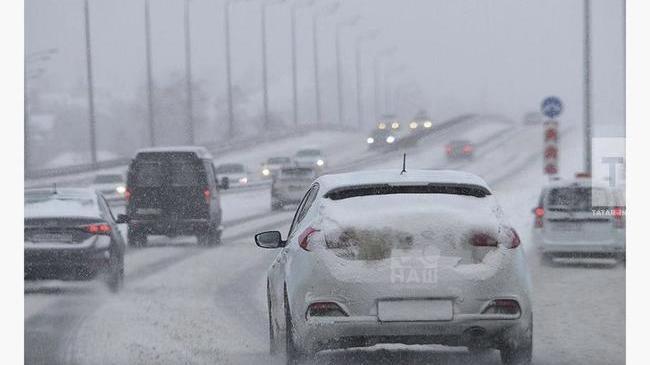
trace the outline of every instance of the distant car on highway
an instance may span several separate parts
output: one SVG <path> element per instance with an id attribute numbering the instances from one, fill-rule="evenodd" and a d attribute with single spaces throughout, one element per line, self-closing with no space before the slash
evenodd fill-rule
<path id="1" fill-rule="evenodd" d="M 215 176 L 212 157 L 205 148 L 189 146 L 173 147 L 149 148 L 138 151 L 129 166 L 127 177 L 127 203 L 126 216 L 120 220 L 128 221 L 128 244 L 135 247 L 146 247 L 148 235 L 165 235 L 171 237 L 179 235 L 192 235 L 197 237 L 198 244 L 202 246 L 211 246 L 220 243 L 222 228 L 222 212 L 220 200 L 220 189 L 228 189 L 228 181 L 219 182 Z"/>
<path id="2" fill-rule="evenodd" d="M 52 187 L 52 189 L 25 189 L 24 202 L 24 270 L 25 280 L 90 280 L 102 275 L 110 290 L 116 293 L 122 287 L 124 276 L 124 260 L 125 244 L 105 198 L 92 189 L 75 189 L 71 188 L 61 189 Z"/>
<path id="3" fill-rule="evenodd" d="M 538 205 L 533 209 L 534 219 L 532 236 L 534 242 L 541 253 L 543 263 L 551 263 L 554 258 L 606 258 L 625 259 L 626 246 L 625 241 L 625 205 L 617 199 L 617 195 L 607 186 L 597 184 L 593 185 L 591 179 L 582 177 L 569 180 L 557 180 L 544 187 L 539 198 Z"/>
<path id="4" fill-rule="evenodd" d="M 383 147 L 387 145 L 387 137 L 390 136 L 390 130 L 385 128 L 383 129 L 375 129 L 370 132 L 367 137 L 366 142 L 368 146 L 368 149 L 372 150 Z"/>
<path id="5" fill-rule="evenodd" d="M 215 171 L 218 179 L 221 180 L 227 178 L 231 186 L 236 185 L 242 186 L 249 183 L 249 174 L 246 168 L 243 164 L 239 163 L 226 163 L 217 166 Z"/>
<path id="6" fill-rule="evenodd" d="M 322 176 L 313 183 L 299 204 L 285 242 L 278 230 L 256 234 L 255 241 L 260 248 L 281 249 L 267 273 L 267 299 L 269 314 L 270 347 L 272 352 L 285 351 L 289 363 L 309 358 L 319 350 L 370 346 L 381 343 L 436 344 L 467 347 L 471 350 L 499 349 L 503 364 L 530 364 L 532 355 L 533 329 L 529 278 L 519 236 L 504 219 L 497 203 L 484 181 L 473 174 L 450 171 L 410 171 L 406 172 L 370 171 Z"/>
<path id="7" fill-rule="evenodd" d="M 327 164 L 326 159 L 323 153 L 320 149 L 312 148 L 298 150 L 293 158 L 296 167 L 306 167 L 313 168 L 319 173 L 325 169 Z"/>
<path id="8" fill-rule="evenodd" d="M 279 170 L 285 167 L 288 167 L 292 165 L 292 161 L 290 157 L 269 157 L 267 161 L 261 164 L 261 174 L 262 178 L 271 178 L 276 175 Z"/>
<path id="9" fill-rule="evenodd" d="M 467 159 L 472 159 L 474 156 L 475 145 L 471 141 L 467 140 L 455 140 L 448 143 L 445 147 L 445 152 L 448 160 Z"/>
<path id="10" fill-rule="evenodd" d="M 271 209 L 276 210 L 280 209 L 289 204 L 299 204 L 304 194 L 309 188 L 311 184 L 317 176 L 316 171 L 310 167 L 286 167 L 281 169 L 274 177 L 271 189 Z"/>
<path id="11" fill-rule="evenodd" d="M 106 199 L 109 203 L 125 203 L 126 182 L 123 174 L 97 174 L 94 179 L 91 187 L 95 190 L 99 191 Z"/>

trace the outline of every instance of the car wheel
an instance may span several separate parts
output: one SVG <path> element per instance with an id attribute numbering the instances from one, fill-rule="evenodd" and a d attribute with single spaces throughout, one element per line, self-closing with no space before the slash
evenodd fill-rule
<path id="1" fill-rule="evenodd" d="M 119 292 L 123 285 L 124 277 L 124 264 L 123 255 L 119 251 L 115 249 L 111 249 L 110 252 L 109 264 L 106 282 L 110 291 L 114 293 Z"/>
<path id="2" fill-rule="evenodd" d="M 284 300 L 285 322 L 286 320 L 285 331 L 285 335 L 286 345 L 285 349 L 286 357 L 286 361 L 287 365 L 294 365 L 299 364 L 304 356 L 299 352 L 295 345 L 293 338 L 293 329 L 291 316 L 288 299 L 285 290 Z"/>
<path id="3" fill-rule="evenodd" d="M 267 303 L 268 311 L 269 333 L 269 353 L 274 356 L 277 352 L 277 345 L 276 341 L 274 328 L 273 324 L 272 309 L 272 305 L 270 296 L 269 286 L 267 282 Z"/>
<path id="4" fill-rule="evenodd" d="M 532 317 L 529 328 L 520 340 L 507 342 L 500 350 L 500 354 L 503 365 L 528 365 L 532 363 L 533 341 L 532 335 L 533 331 Z"/>
<path id="5" fill-rule="evenodd" d="M 127 238 L 129 246 L 134 247 L 145 247 L 147 244 L 147 237 L 145 233 L 137 230 L 137 229 L 130 227 L 128 227 L 127 236 Z"/>

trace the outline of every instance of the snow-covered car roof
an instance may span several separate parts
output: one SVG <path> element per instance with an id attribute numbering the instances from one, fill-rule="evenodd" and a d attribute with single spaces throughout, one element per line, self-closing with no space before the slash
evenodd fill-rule
<path id="1" fill-rule="evenodd" d="M 337 188 L 364 185 L 380 184 L 401 185 L 419 185 L 435 183 L 438 184 L 452 184 L 473 185 L 482 187 L 491 192 L 491 190 L 483 179 L 476 175 L 467 172 L 450 170 L 409 170 L 401 175 L 399 169 L 393 170 L 377 170 L 365 171 L 337 174 L 327 174 L 320 177 L 317 180 L 321 187 L 322 191 L 326 192 Z"/>
<path id="2" fill-rule="evenodd" d="M 195 153 L 199 158 L 206 159 L 212 159 L 213 157 L 205 147 L 197 146 L 167 146 L 163 147 L 152 147 L 140 149 L 136 151 L 136 155 L 142 153 L 159 153 L 180 152 L 188 152 Z"/>
<path id="3" fill-rule="evenodd" d="M 25 189 L 25 205 L 24 218 L 59 217 L 100 217 L 100 212 L 97 203 L 97 194 L 93 189 L 85 188 L 47 188 Z"/>
<path id="4" fill-rule="evenodd" d="M 550 188 L 567 187 L 593 187 L 609 189 L 608 188 L 607 184 L 593 181 L 589 178 L 576 178 L 572 179 L 561 179 L 552 181 L 548 183 L 545 187 L 546 189 Z"/>

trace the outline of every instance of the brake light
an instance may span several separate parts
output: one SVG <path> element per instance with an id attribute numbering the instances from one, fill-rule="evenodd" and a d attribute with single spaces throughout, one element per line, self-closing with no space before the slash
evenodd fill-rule
<path id="1" fill-rule="evenodd" d="M 466 154 L 468 154 L 472 152 L 473 151 L 473 147 L 470 145 L 465 145 L 463 148 L 463 152 Z"/>
<path id="2" fill-rule="evenodd" d="M 498 243 L 498 242 L 495 238 L 488 234 L 484 233 L 477 233 L 472 236 L 471 241 L 472 246 L 479 247 L 497 247 Z"/>
<path id="3" fill-rule="evenodd" d="M 124 193 L 124 197 L 127 203 L 129 202 L 132 195 L 131 189 L 127 187 Z"/>
<path id="4" fill-rule="evenodd" d="M 509 235 L 510 241 L 507 247 L 513 249 L 518 247 L 521 245 L 521 241 L 519 236 L 515 229 L 510 227 L 506 228 L 509 232 L 508 237 Z"/>
<path id="5" fill-rule="evenodd" d="M 310 236 L 316 232 L 318 232 L 319 231 L 311 227 L 309 227 L 298 237 L 299 245 L 300 247 L 306 251 L 309 251 L 308 245 Z"/>
<path id="6" fill-rule="evenodd" d="M 203 192 L 203 195 L 206 203 L 210 203 L 211 193 L 209 188 L 205 188 Z"/>
<path id="7" fill-rule="evenodd" d="M 617 228 L 624 228 L 624 222 L 623 218 L 624 214 L 623 209 L 620 207 L 614 207 L 612 211 L 612 215 L 614 218 L 614 226 Z"/>
<path id="8" fill-rule="evenodd" d="M 535 227 L 538 228 L 542 228 L 543 226 L 543 218 L 545 213 L 544 208 L 540 207 L 539 207 L 534 210 L 535 218 Z"/>
<path id="9" fill-rule="evenodd" d="M 447 145 L 446 148 L 446 153 L 449 155 L 453 154 L 452 153 L 452 147 L 451 145 Z"/>
<path id="10" fill-rule="evenodd" d="M 111 229 L 110 225 L 103 223 L 99 223 L 97 224 L 93 224 L 87 225 L 83 227 L 84 231 L 89 232 L 87 233 L 94 234 L 103 235 L 111 233 Z"/>
<path id="11" fill-rule="evenodd" d="M 346 317 L 348 316 L 338 304 L 333 302 L 319 302 L 315 303 L 312 303 L 308 308 L 306 315 L 307 319 L 310 317 Z"/>
<path id="12" fill-rule="evenodd" d="M 483 310 L 482 314 L 494 314 L 517 315 L 518 318 L 521 314 L 520 305 L 516 300 L 510 299 L 495 299 Z"/>

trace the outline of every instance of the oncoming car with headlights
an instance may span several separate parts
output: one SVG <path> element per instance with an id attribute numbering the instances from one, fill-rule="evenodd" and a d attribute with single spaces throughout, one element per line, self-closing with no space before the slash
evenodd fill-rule
<path id="1" fill-rule="evenodd" d="M 306 149 L 303 149 L 296 152 L 294 159 L 295 166 L 300 167 L 310 167 L 315 169 L 316 171 L 321 172 L 326 168 L 326 160 L 321 150 L 314 148 L 310 148 Z"/>
<path id="2" fill-rule="evenodd" d="M 286 241 L 275 231 L 260 233 L 254 238 L 259 247 L 281 249 L 267 273 L 267 292 L 271 352 L 284 350 L 290 363 L 310 357 L 320 350 L 369 346 L 382 343 L 421 344 L 438 344 L 467 347 L 471 350 L 499 349 L 503 364 L 529 364 L 532 356 L 532 315 L 529 278 L 519 236 L 506 221 L 490 190 L 482 179 L 472 174 L 452 171 L 410 171 L 404 174 L 391 171 L 371 171 L 322 176 L 313 183 L 298 206 Z"/>
<path id="3" fill-rule="evenodd" d="M 276 175 L 277 172 L 282 168 L 291 166 L 292 162 L 290 157 L 272 157 L 267 159 L 267 161 L 261 164 L 261 178 L 271 178 Z"/>

